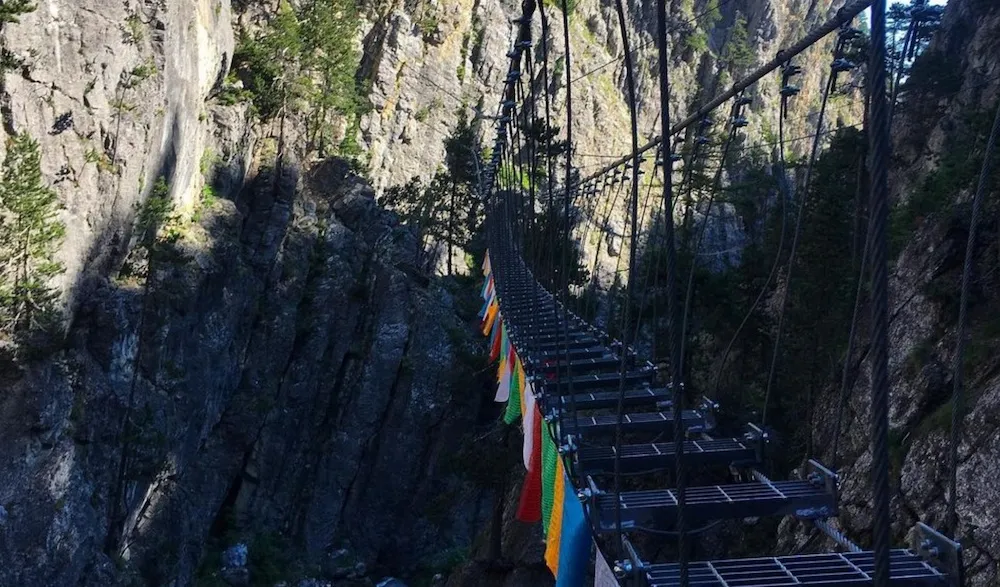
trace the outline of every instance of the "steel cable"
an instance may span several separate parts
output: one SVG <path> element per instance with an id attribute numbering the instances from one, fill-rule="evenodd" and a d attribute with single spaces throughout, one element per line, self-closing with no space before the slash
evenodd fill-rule
<path id="1" fill-rule="evenodd" d="M 958 449 L 960 444 L 964 410 L 963 375 L 967 325 L 967 309 L 977 230 L 980 219 L 983 194 L 987 187 L 992 169 L 993 154 L 1000 126 L 1000 105 L 998 105 L 993 124 L 986 147 L 978 184 L 973 200 L 969 232 L 966 247 L 961 285 L 958 327 L 956 337 L 956 349 L 953 366 L 953 382 L 952 415 L 950 441 L 950 468 L 948 514 L 948 528 L 953 537 L 957 537 L 958 531 L 957 501 L 958 497 L 957 490 Z"/>
<path id="2" fill-rule="evenodd" d="M 827 80 L 821 104 L 816 136 L 814 138 L 805 174 L 803 189 L 799 190 L 797 185 L 795 191 L 800 193 L 796 220 L 793 230 L 791 246 L 787 263 L 784 291 L 782 293 L 781 303 L 766 388 L 761 420 L 762 427 L 766 426 L 769 404 L 775 378 L 777 364 L 780 354 L 780 347 L 784 324 L 791 288 L 793 270 L 801 231 L 801 226 L 805 210 L 805 204 L 809 195 L 809 185 L 812 170 L 818 150 L 819 138 L 821 133 L 829 97 L 832 91 L 835 77 L 831 75 Z M 782 162 L 784 156 L 782 147 Z"/>
<path id="3" fill-rule="evenodd" d="M 889 414 L 888 259 L 888 168 L 891 150 L 885 68 L 886 0 L 873 0 L 871 7 L 871 45 L 869 57 L 869 90 L 871 109 L 871 129 L 869 133 L 871 180 L 871 208 L 873 228 L 871 269 L 872 277 L 872 371 L 871 394 L 873 517 L 874 587 L 890 587 L 890 530 L 889 441 L 888 418 Z"/>
<path id="4" fill-rule="evenodd" d="M 630 203 L 632 234 L 630 245 L 628 283 L 622 319 L 622 331 L 625 337 L 629 316 L 631 297 L 634 290 L 634 272 L 638 241 L 638 188 L 640 173 L 637 110 L 634 73 L 624 9 L 623 0 L 615 0 L 615 4 L 623 47 L 629 103 L 632 155 L 632 169 L 630 189 Z M 624 337 L 620 360 L 619 390 L 616 413 L 614 473 L 615 516 L 619 553 L 625 555 L 621 510 L 620 488 L 621 474 L 620 452 L 622 444 L 622 428 L 624 412 L 626 360 L 629 341 Z"/>

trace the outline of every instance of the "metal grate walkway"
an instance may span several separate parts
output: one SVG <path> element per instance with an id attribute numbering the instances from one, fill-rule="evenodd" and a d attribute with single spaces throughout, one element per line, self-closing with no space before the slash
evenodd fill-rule
<path id="1" fill-rule="evenodd" d="M 836 496 L 821 485 L 798 480 L 767 483 L 752 483 L 691 487 L 686 490 L 685 517 L 690 524 L 697 525 L 714 520 L 766 516 L 794 515 L 805 518 L 836 516 L 837 508 Z M 677 502 L 674 488 L 642 491 L 624 492 L 620 494 L 622 522 L 624 527 L 667 528 L 676 522 Z M 615 494 L 603 494 L 595 499 L 601 530 L 615 531 Z"/>
<path id="2" fill-rule="evenodd" d="M 818 587 L 864 587 L 873 585 L 873 552 L 855 553 L 831 553 L 730 560 L 695 562 L 689 565 L 690 587 L 777 587 L 791 585 Z M 940 586 L 948 584 L 943 574 L 909 550 L 893 550 L 891 561 L 891 586 L 898 587 Z M 680 586 L 678 564 L 658 564 L 649 566 L 645 573 L 648 587 L 676 587 Z"/>
<path id="3" fill-rule="evenodd" d="M 685 441 L 683 452 L 686 462 L 694 466 L 709 465 L 726 465 L 734 463 L 752 463 L 757 461 L 757 448 L 755 444 L 739 438 L 721 438 L 705 440 Z M 675 446 L 673 442 L 624 445 L 621 447 L 620 468 L 623 473 L 628 474 L 660 470 L 673 467 L 676 461 Z M 598 447 L 582 447 L 577 454 L 577 463 L 585 474 L 611 473 L 614 469 L 615 446 L 600 446 Z"/>

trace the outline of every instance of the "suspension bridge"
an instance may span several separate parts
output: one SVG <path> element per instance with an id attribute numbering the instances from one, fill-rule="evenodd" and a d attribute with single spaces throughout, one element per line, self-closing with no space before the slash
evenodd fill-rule
<path id="1" fill-rule="evenodd" d="M 918 522 L 909 548 L 893 548 L 890 536 L 888 404 L 888 247 L 887 243 L 889 134 L 895 94 L 886 90 L 886 0 L 856 0 L 723 92 L 676 121 L 671 114 L 667 1 L 656 2 L 659 93 L 658 138 L 639 144 L 634 71 L 622 0 L 616 0 L 631 125 L 631 150 L 583 178 L 574 164 L 572 83 L 563 87 L 565 150 L 554 147 L 549 55 L 554 24 L 534 0 L 524 0 L 508 55 L 509 67 L 496 117 L 496 141 L 481 174 L 488 243 L 481 315 L 492 357 L 499 360 L 497 401 L 507 402 L 505 422 L 523 421 L 526 477 L 517 518 L 541 522 L 546 536 L 546 561 L 560 586 L 583 585 L 593 555 L 595 584 L 660 587 L 813 586 L 959 586 L 964 582 L 961 545 L 934 528 Z M 839 509 L 837 471 L 813 459 L 793 479 L 775 480 L 764 474 L 764 463 L 772 441 L 767 415 L 803 213 L 800 202 L 791 234 L 791 251 L 761 420 L 732 431 L 717 423 L 717 401 L 684 385 L 685 337 L 693 292 L 691 275 L 679 275 L 675 219 L 676 202 L 690 195 L 691 172 L 713 126 L 724 128 L 723 154 L 700 218 L 693 250 L 700 251 L 727 153 L 746 123 L 747 89 L 772 72 L 780 74 L 779 164 L 784 176 L 784 126 L 788 102 L 798 94 L 796 56 L 823 39 L 833 38 L 819 119 L 799 189 L 805 193 L 824 132 L 827 101 L 841 77 L 863 68 L 849 48 L 862 35 L 851 22 L 867 8 L 871 9 L 865 88 L 870 218 L 862 267 L 871 271 L 871 338 L 872 548 L 863 550 L 835 524 Z M 600 234 L 609 234 L 608 211 L 624 192 L 627 218 L 619 259 L 629 264 L 618 341 L 570 309 L 570 258 L 575 220 L 585 216 Z M 835 552 L 720 560 L 689 560 L 697 537 L 724 520 L 792 516 L 832 539 Z M 667 357 L 641 357 L 635 345 L 638 336 L 636 299 L 644 299 L 650 263 L 665 267 Z M 963 334 L 970 260 L 979 206 L 1000 119 L 998 111 L 975 201 L 964 275 L 959 329 Z M 661 177 L 662 197 L 640 207 L 640 178 L 645 173 Z M 909 37 L 933 11 L 919 0 L 913 3 L 906 52 L 912 53 Z M 956 376 L 952 456 L 961 434 L 961 380 Z M 566 72 L 571 71 L 569 20 L 565 4 L 561 11 Z M 648 547 L 658 541 L 672 544 L 670 561 L 654 561 Z M 701 485 L 691 482 L 713 471 L 729 472 L 729 483 Z M 951 533 L 956 529 L 953 457 L 948 523 Z M 764 288 L 773 284 L 779 265 L 776 258 Z M 648 261 L 645 282 L 638 261 L 644 253 Z M 566 177 L 555 178 L 561 158 Z M 838 435 L 846 396 L 841 396 Z M 962 365 L 961 334 L 956 365 Z M 605 201 L 603 217 L 595 202 Z"/>

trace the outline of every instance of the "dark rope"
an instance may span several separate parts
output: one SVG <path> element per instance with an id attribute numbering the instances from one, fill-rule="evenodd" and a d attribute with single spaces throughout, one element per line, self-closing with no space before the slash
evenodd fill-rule
<path id="1" fill-rule="evenodd" d="M 816 135 L 814 138 L 805 174 L 803 190 L 795 190 L 800 192 L 796 221 L 793 230 L 792 241 L 788 259 L 784 290 L 782 296 L 776 334 L 765 392 L 765 398 L 762 413 L 761 423 L 762 427 L 766 425 L 770 398 L 774 383 L 777 365 L 780 354 L 780 347 L 785 317 L 790 296 L 794 264 L 801 231 L 801 226 L 805 210 L 805 204 L 809 195 L 809 184 L 811 177 L 811 173 L 817 154 L 829 96 L 832 91 L 835 77 L 831 74 L 826 83 L 820 110 Z"/>
<path id="2" fill-rule="evenodd" d="M 669 136 L 671 125 L 669 101 L 670 91 L 666 31 L 666 0 L 657 0 L 657 36 L 660 103 L 661 135 L 668 137 L 662 150 L 663 172 L 663 208 L 665 212 L 666 278 L 668 325 L 668 340 L 673 398 L 673 415 L 675 467 L 675 492 L 678 507 L 676 524 L 678 541 L 679 587 L 689 587 L 687 528 L 685 509 L 687 477 L 683 448 L 684 435 L 682 418 L 683 406 L 682 373 L 679 367 L 682 361 L 683 335 L 678 328 L 677 270 L 672 195 L 672 161 Z"/>
<path id="3" fill-rule="evenodd" d="M 614 474 L 615 516 L 619 553 L 624 556 L 625 552 L 621 512 L 620 486 L 621 478 L 620 454 L 622 443 L 622 428 L 624 413 L 625 385 L 627 349 L 630 342 L 625 336 L 628 325 L 631 301 L 635 285 L 635 260 L 638 244 L 638 208 L 640 171 L 637 111 L 637 104 L 633 66 L 625 17 L 623 0 L 615 0 L 615 3 L 623 46 L 629 104 L 632 154 L 632 169 L 630 189 L 630 213 L 632 230 L 629 257 L 628 280 L 622 320 L 623 347 L 620 357 L 619 393 L 616 412 Z"/>
<path id="4" fill-rule="evenodd" d="M 894 116 L 901 82 L 907 56 L 915 36 L 916 22 L 911 16 L 907 31 L 904 37 L 904 41 L 898 64 L 894 73 L 894 77 L 889 108 L 889 114 L 890 124 Z"/>
<path id="5" fill-rule="evenodd" d="M 723 147 L 722 154 L 717 171 L 713 179 L 704 218 L 699 224 L 698 233 L 694 247 L 690 249 L 691 259 L 691 265 L 688 274 L 685 297 L 682 313 L 681 334 L 681 344 L 680 361 L 676 368 L 680 371 L 682 378 L 685 366 L 688 319 L 692 302 L 694 274 L 697 267 L 696 256 L 701 247 L 709 222 L 716 194 L 720 190 L 721 176 L 725 167 L 725 163 L 731 145 L 736 135 L 736 128 L 732 126 Z"/>
<path id="6" fill-rule="evenodd" d="M 869 134 L 871 178 L 871 208 L 873 228 L 872 243 L 872 364 L 871 401 L 873 512 L 872 524 L 874 559 L 874 587 L 890 587 L 890 529 L 889 444 L 889 383 L 888 360 L 889 355 L 888 266 L 888 168 L 891 148 L 885 70 L 886 0 L 874 0 L 871 5 L 871 44 L 869 58 L 869 91 L 871 107 L 871 130 Z"/>
<path id="7" fill-rule="evenodd" d="M 605 208 L 606 212 L 598 238 L 606 239 L 610 220 L 610 216 L 617 204 L 619 198 L 623 191 L 624 182 L 615 182 L 615 194 L 609 206 Z M 600 239 L 595 249 L 595 251 L 591 281 L 593 285 L 593 290 L 595 293 L 599 283 L 597 278 L 598 264 L 601 248 Z M 598 307 L 597 295 L 591 295 L 586 304 L 586 308 L 588 313 L 592 310 L 596 319 Z"/>
<path id="8" fill-rule="evenodd" d="M 544 104 L 545 126 L 545 157 L 547 181 L 546 189 L 547 193 L 547 214 L 544 229 L 548 234 L 550 240 L 547 255 L 547 275 L 551 276 L 554 263 L 554 255 L 555 245 L 553 224 L 555 215 L 553 198 L 555 175 L 554 162 L 552 157 L 551 130 L 551 98 L 549 88 L 548 38 L 550 34 L 549 23 L 544 4 L 538 9 L 541 25 L 542 77 Z M 550 276 L 550 287 L 553 285 Z"/>
<path id="9" fill-rule="evenodd" d="M 569 266 L 568 257 L 571 244 L 570 235 L 571 231 L 570 212 L 570 190 L 572 183 L 572 153 L 573 149 L 572 130 L 572 91 L 570 77 L 572 71 L 571 64 L 571 58 L 569 24 L 569 0 L 562 0 L 562 19 L 564 38 L 566 89 L 566 142 L 567 146 L 566 157 L 564 209 L 565 225 L 562 259 L 562 314 L 563 356 L 566 360 L 566 374 L 567 384 L 565 392 L 569 394 L 574 423 L 573 431 L 578 430 L 577 421 L 577 410 L 572 381 L 572 370 L 569 358 L 569 320 L 568 311 L 569 289 Z M 562 370 L 557 368 L 557 381 Z M 558 389 L 563 392 L 561 385 Z M 541 11 L 544 15 L 544 6 Z"/>
<path id="10" fill-rule="evenodd" d="M 949 481 L 948 526 L 952 536 L 956 537 L 958 533 L 958 518 L 956 510 L 958 496 L 957 489 L 958 450 L 961 438 L 964 409 L 963 376 L 964 353 L 966 341 L 968 296 L 974 256 L 976 236 L 981 212 L 981 201 L 990 178 L 994 148 L 1000 131 L 1000 105 L 998 105 L 990 135 L 987 143 L 977 189 L 973 199 L 970 226 L 966 247 L 962 277 L 956 349 L 953 367 L 953 384 L 952 415 L 950 445 L 950 457 L 951 473 Z"/>
<path id="11" fill-rule="evenodd" d="M 745 315 L 726 347 L 720 363 L 714 385 L 713 396 L 717 398 L 726 363 L 736 341 L 758 306 L 768 291 L 780 267 L 786 232 L 787 218 L 787 195 L 782 187 L 787 180 L 784 176 L 785 172 L 784 157 L 784 148 L 780 147 L 780 175 L 776 174 L 777 186 L 776 192 L 781 204 L 779 239 L 774 259 L 770 271 L 764 284 L 750 308 Z M 783 135 L 783 122 L 779 115 L 779 135 Z"/>
<path id="12" fill-rule="evenodd" d="M 856 289 L 854 306 L 848 339 L 848 343 L 842 373 L 840 393 L 834 435 L 834 442 L 832 456 L 832 465 L 836 471 L 839 464 L 839 449 L 843 420 L 854 383 L 850 378 L 853 352 L 858 320 L 864 292 L 864 279 L 867 269 L 867 264 L 870 250 L 872 222 L 868 221 L 867 225 L 866 236 L 861 258 Z M 859 175 L 859 184 L 862 177 Z"/>

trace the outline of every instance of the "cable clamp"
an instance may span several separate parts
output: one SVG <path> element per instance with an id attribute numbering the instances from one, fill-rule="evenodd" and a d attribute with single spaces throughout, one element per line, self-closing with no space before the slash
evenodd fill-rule
<path id="1" fill-rule="evenodd" d="M 618 579 L 625 579 L 633 572 L 634 568 L 630 560 L 620 560 L 622 561 L 615 560 L 613 571 Z"/>

